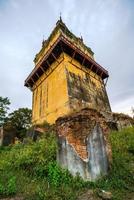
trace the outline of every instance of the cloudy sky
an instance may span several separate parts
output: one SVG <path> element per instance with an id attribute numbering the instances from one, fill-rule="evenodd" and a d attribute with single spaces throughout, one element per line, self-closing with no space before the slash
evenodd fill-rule
<path id="1" fill-rule="evenodd" d="M 63 20 L 71 31 L 78 36 L 82 35 L 85 43 L 95 52 L 95 57 L 96 61 L 108 70 L 110 75 L 107 86 L 107 90 L 111 105 L 113 111 L 120 112 L 130 112 L 131 107 L 134 106 L 134 0 L 0 0 L 0 96 L 9 97 L 11 102 L 11 109 L 13 110 L 22 107 L 31 107 L 31 91 L 24 87 L 24 80 L 31 71 L 34 66 L 33 61 L 35 54 L 40 50 L 43 37 L 43 35 L 45 40 L 49 36 L 57 21 L 61 11 Z"/>

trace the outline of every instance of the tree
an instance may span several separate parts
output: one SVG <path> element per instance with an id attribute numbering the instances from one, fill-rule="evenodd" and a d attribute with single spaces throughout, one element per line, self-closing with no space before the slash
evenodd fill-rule
<path id="1" fill-rule="evenodd" d="M 16 136 L 20 139 L 21 139 L 25 136 L 27 131 L 31 126 L 31 121 L 32 113 L 31 109 L 25 108 L 18 108 L 20 109 L 16 110 L 8 115 L 8 123 L 11 123 L 16 129 Z"/>
<path id="2" fill-rule="evenodd" d="M 9 108 L 10 102 L 11 101 L 7 98 L 8 97 L 4 98 L 0 96 L 0 126 L 2 126 L 3 125 L 5 121 L 7 116 L 7 112 Z"/>
<path id="3" fill-rule="evenodd" d="M 132 117 L 134 118 L 134 107 L 131 108 Z"/>

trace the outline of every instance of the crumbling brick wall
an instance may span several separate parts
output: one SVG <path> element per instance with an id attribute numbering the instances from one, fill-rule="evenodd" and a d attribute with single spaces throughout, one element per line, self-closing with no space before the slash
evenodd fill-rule
<path id="1" fill-rule="evenodd" d="M 79 164 L 82 166 L 86 165 L 85 169 L 82 170 L 87 171 L 89 172 L 84 175 L 88 177 L 82 177 L 86 179 L 91 179 L 91 173 L 88 165 L 91 165 L 89 164 L 90 156 L 90 150 L 89 152 L 90 147 L 89 140 L 90 136 L 95 128 L 96 127 L 95 131 L 99 132 L 100 130 L 103 134 L 103 145 L 106 152 L 108 167 L 111 161 L 111 150 L 108 138 L 109 132 L 110 130 L 107 123 L 105 119 L 100 113 L 95 110 L 91 109 L 83 109 L 81 111 L 71 115 L 72 116 L 68 116 L 60 118 L 56 121 L 57 132 L 59 141 L 59 147 L 60 149 L 58 153 L 63 153 L 62 151 L 63 147 L 65 152 L 64 156 L 67 156 L 68 147 L 67 145 L 65 149 L 64 146 L 69 144 L 69 148 L 73 148 L 72 153 L 69 152 L 71 158 L 73 153 L 74 154 L 75 154 L 72 159 L 77 157 L 77 161 L 78 159 L 81 161 L 76 164 L 79 165 Z M 66 159 L 66 163 L 63 164 L 65 168 L 66 167 L 69 168 L 69 166 L 65 166 L 67 165 L 67 161 Z M 60 154 L 59 156 L 59 162 L 62 166 L 62 159 L 60 161 Z M 96 145 L 97 143 L 100 146 L 100 142 L 98 138 L 97 141 Z M 101 147 L 96 147 L 99 148 L 103 148 L 102 145 Z M 82 171 L 80 170 L 78 169 L 78 172 Z M 82 161 L 83 163 L 84 164 L 80 164 Z M 64 142 L 64 145 L 61 143 Z"/>
<path id="2" fill-rule="evenodd" d="M 116 122 L 118 130 L 121 130 L 123 128 L 130 127 L 134 126 L 134 119 L 128 115 L 121 113 L 113 113 L 113 120 Z"/>

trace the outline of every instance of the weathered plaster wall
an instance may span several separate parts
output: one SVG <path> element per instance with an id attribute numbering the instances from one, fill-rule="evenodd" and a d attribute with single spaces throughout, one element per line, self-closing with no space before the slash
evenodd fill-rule
<path id="1" fill-rule="evenodd" d="M 108 170 L 108 167 L 111 161 L 111 149 L 108 138 L 109 128 L 105 119 L 100 113 L 92 109 L 85 109 L 81 111 L 66 117 L 60 118 L 56 122 L 57 129 L 57 133 L 59 140 L 59 145 L 58 160 L 61 166 L 68 168 L 71 172 L 73 174 L 79 173 L 84 179 L 88 179 L 93 180 L 97 178 L 102 174 L 106 174 Z"/>
<path id="2" fill-rule="evenodd" d="M 62 53 L 58 60 L 54 62 L 51 66 L 34 85 L 33 90 L 33 107 L 32 112 L 33 110 L 32 118 L 33 124 L 38 124 L 42 123 L 46 121 L 50 123 L 54 123 L 57 118 L 81 109 L 87 107 L 96 109 L 100 111 L 109 112 L 111 111 L 109 103 L 104 84 L 101 78 L 97 75 L 88 69 L 81 65 L 75 60 L 74 60 L 66 54 Z"/>
<path id="3" fill-rule="evenodd" d="M 96 125 L 92 131 L 88 138 L 88 142 L 87 144 L 89 156 L 89 167 L 91 175 L 91 179 L 94 180 L 100 176 L 102 172 L 102 174 L 107 174 L 108 170 L 108 158 L 106 150 L 106 140 L 105 142 L 104 137 L 102 129 L 99 124 L 96 124 Z"/>
<path id="4" fill-rule="evenodd" d="M 72 58 L 66 55 L 66 70 L 67 82 L 69 99 L 70 105 L 70 109 L 73 111 L 77 111 L 83 108 L 88 107 L 97 109 L 99 111 L 107 112 L 111 112 L 111 110 L 108 98 L 104 84 L 101 78 L 93 72 L 83 66 L 80 65 L 76 60 L 72 60 Z"/>
<path id="5" fill-rule="evenodd" d="M 61 56 L 58 60 L 58 62 L 55 61 L 55 62 L 47 72 L 46 70 L 46 74 L 44 74 L 34 86 L 33 91 L 33 107 L 32 112 L 33 110 L 32 118 L 33 124 L 38 124 L 42 123 L 46 121 L 50 123 L 54 123 L 56 119 L 60 116 L 62 116 L 67 113 L 68 113 L 69 109 L 68 104 L 67 83 L 66 78 L 64 64 L 63 55 L 61 55 Z"/>
<path id="6" fill-rule="evenodd" d="M 58 139 L 58 145 L 59 149 L 57 155 L 57 159 L 59 163 L 63 168 L 67 168 L 74 176 L 77 174 L 78 174 L 85 179 L 91 179 L 91 177 L 88 168 L 89 170 L 88 162 L 84 161 L 77 153 L 74 147 L 71 145 L 69 143 L 65 137 L 60 136 Z"/>

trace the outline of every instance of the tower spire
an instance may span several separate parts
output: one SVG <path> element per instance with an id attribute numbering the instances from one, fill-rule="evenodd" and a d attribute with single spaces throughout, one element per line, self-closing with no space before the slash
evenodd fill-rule
<path id="1" fill-rule="evenodd" d="M 62 22 L 62 13 L 60 11 L 60 22 Z"/>
<path id="2" fill-rule="evenodd" d="M 56 23 L 57 26 L 60 22 L 62 24 L 63 23 L 62 18 L 62 13 L 60 12 L 60 13 L 59 19 Z"/>
<path id="3" fill-rule="evenodd" d="M 42 46 L 43 47 L 45 43 L 44 36 L 43 34 Z"/>
<path id="4" fill-rule="evenodd" d="M 83 38 L 81 34 L 80 38 L 83 43 Z"/>

